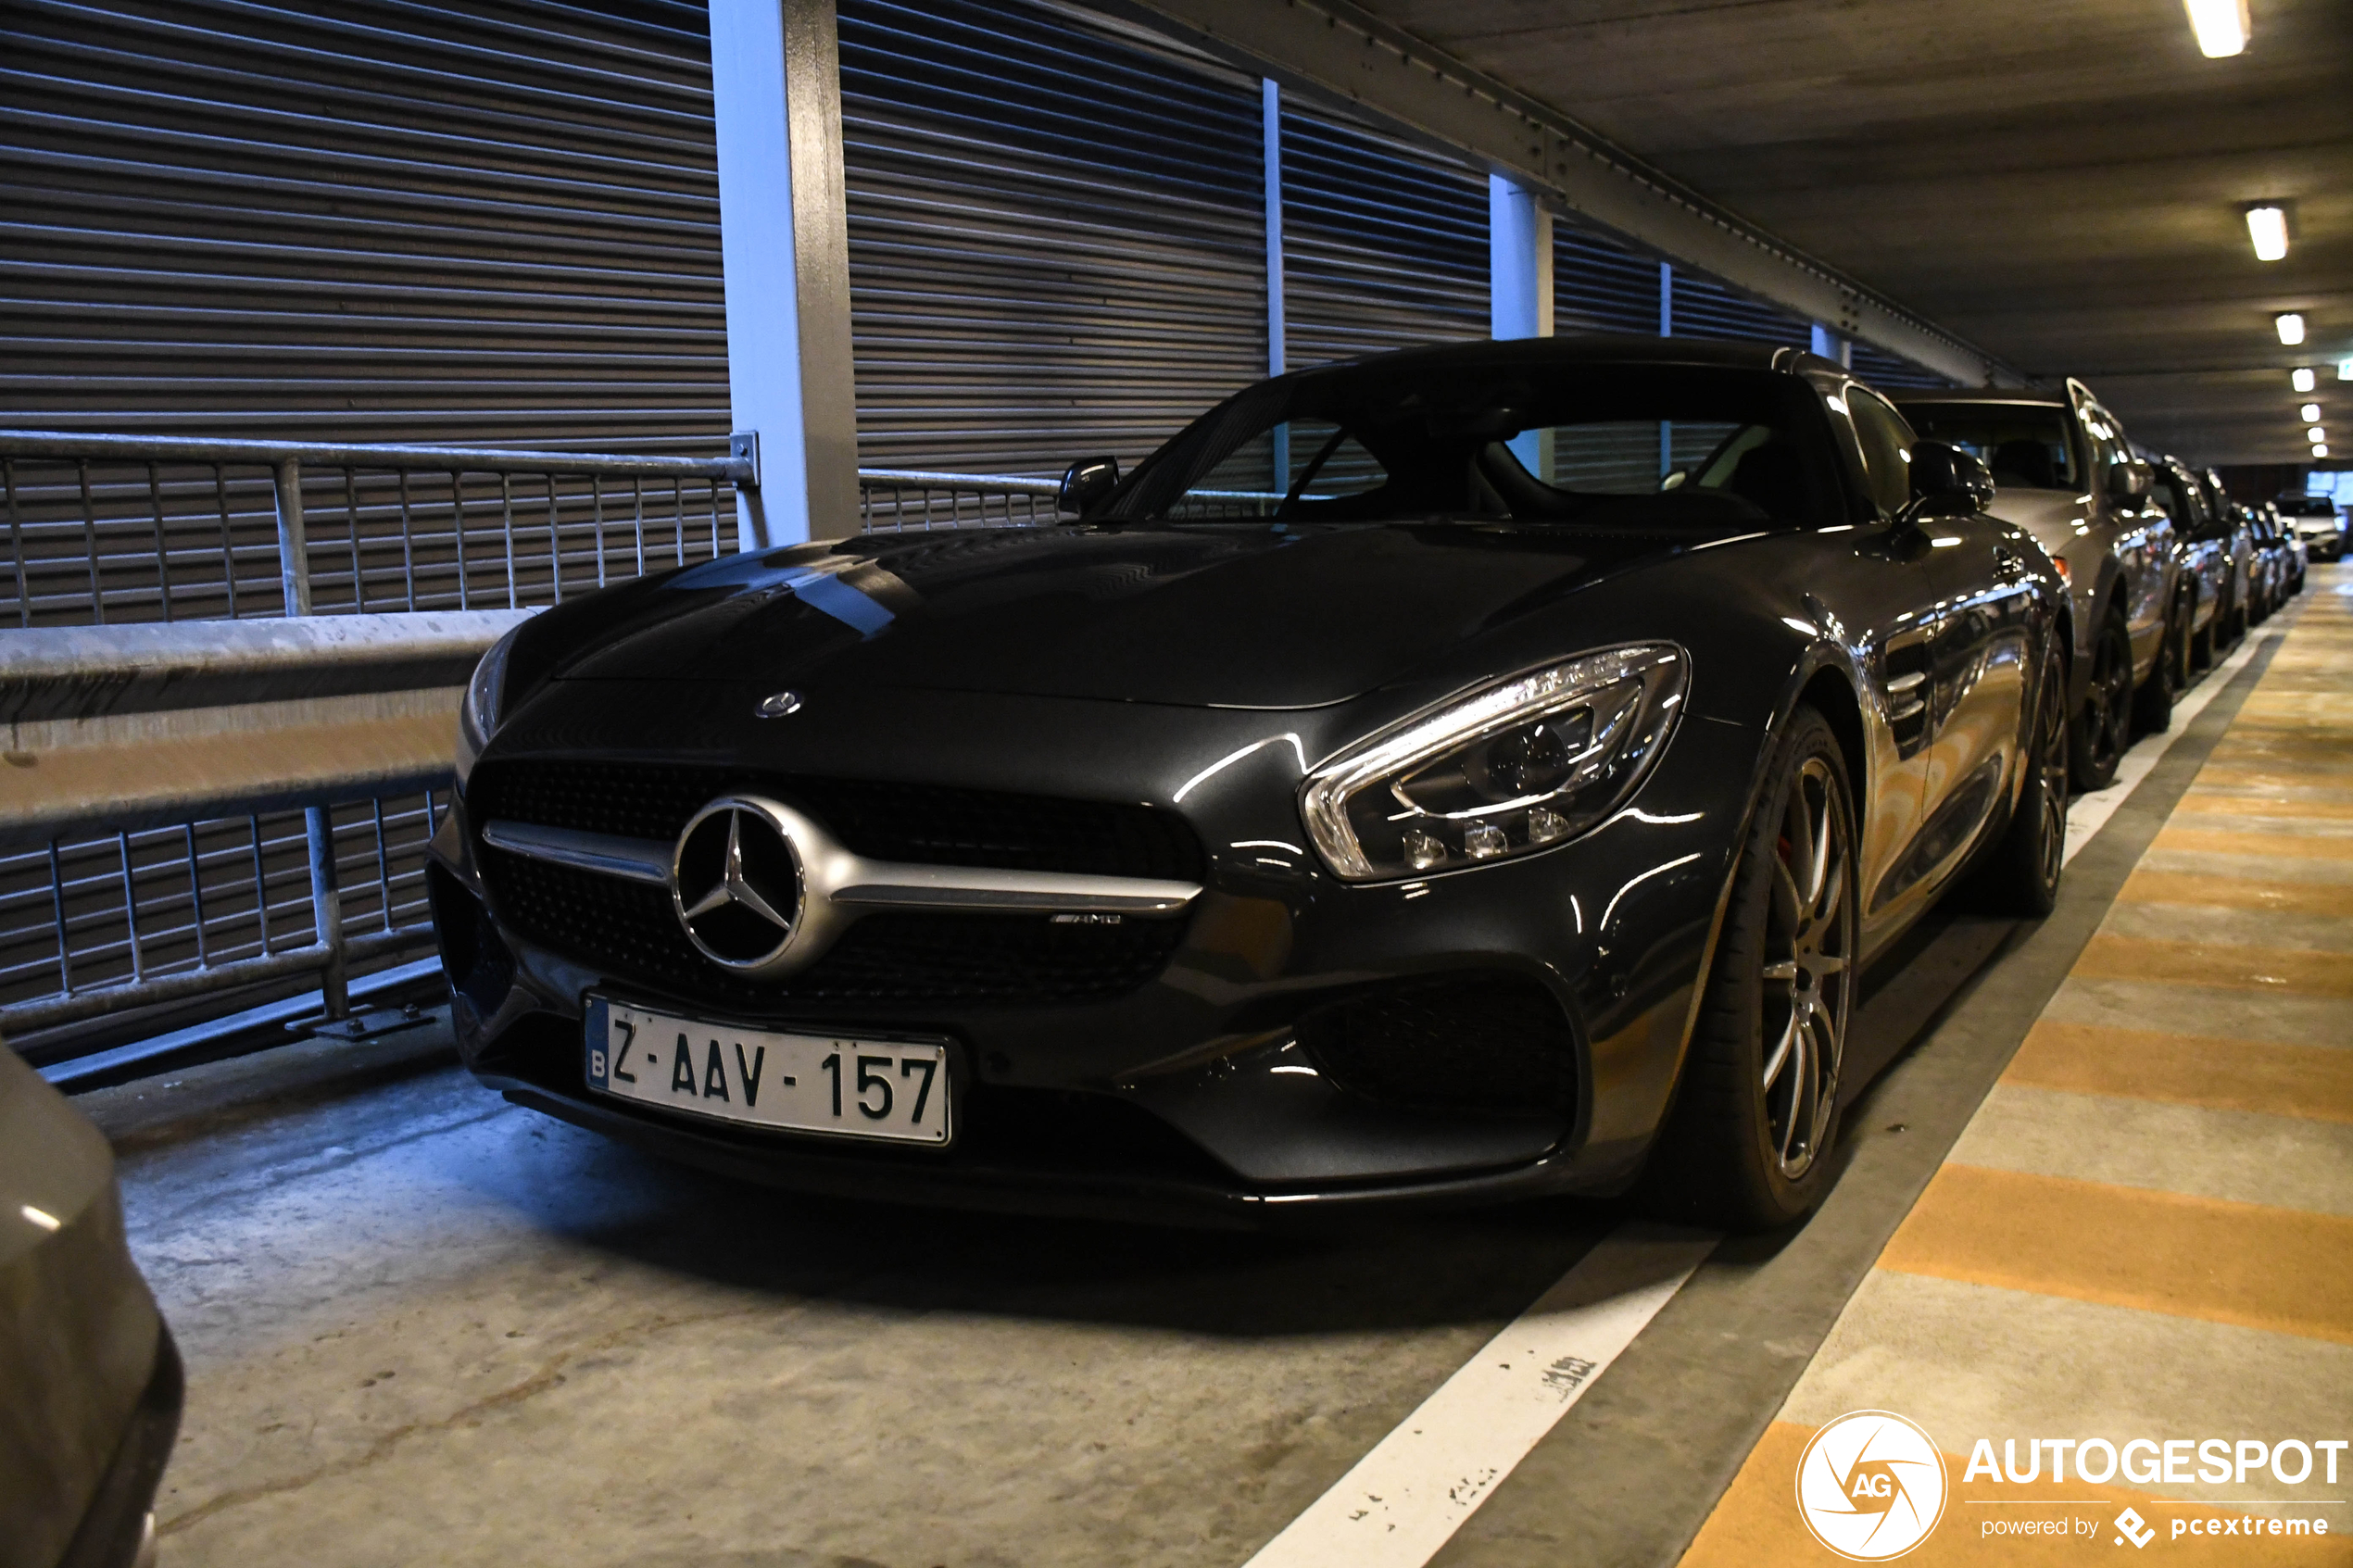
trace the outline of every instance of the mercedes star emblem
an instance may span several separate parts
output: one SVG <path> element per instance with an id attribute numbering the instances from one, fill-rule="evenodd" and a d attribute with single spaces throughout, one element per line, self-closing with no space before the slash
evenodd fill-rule
<path id="1" fill-rule="evenodd" d="M 756 706 L 756 715 L 762 718 L 774 718 L 787 716 L 799 712 L 802 706 L 802 700 L 798 693 L 786 689 L 762 698 Z"/>
<path id="2" fill-rule="evenodd" d="M 759 972 L 774 967 L 792 941 L 803 907 L 803 867 L 785 826 L 783 807 L 757 796 L 730 796 L 709 802 L 691 820 L 676 843 L 671 879 L 673 908 L 692 945 L 709 960 L 735 972 Z"/>

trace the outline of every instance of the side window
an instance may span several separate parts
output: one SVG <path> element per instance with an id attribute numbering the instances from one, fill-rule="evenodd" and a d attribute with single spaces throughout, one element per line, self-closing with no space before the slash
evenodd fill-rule
<path id="1" fill-rule="evenodd" d="M 1889 403 L 1852 383 L 1844 394 L 1863 454 L 1871 496 L 1884 513 L 1892 517 L 1902 510 L 1911 500 L 1910 453 L 1915 434 Z"/>
<path id="2" fill-rule="evenodd" d="M 2078 416 L 2091 449 L 2087 486 L 2096 494 L 2105 491 L 2109 467 L 2125 459 L 2122 432 L 2118 421 L 2099 406 L 2088 403 L 2081 406 Z"/>

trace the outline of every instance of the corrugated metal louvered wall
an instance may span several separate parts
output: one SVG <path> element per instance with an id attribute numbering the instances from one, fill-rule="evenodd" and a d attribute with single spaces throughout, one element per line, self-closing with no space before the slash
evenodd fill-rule
<path id="1" fill-rule="evenodd" d="M 367 0 L 298 11 L 208 0 L 87 6 L 12 0 L 0 29 L 0 423 L 107 431 L 175 431 L 328 440 L 562 443 L 611 450 L 711 449 L 728 428 L 708 55 L 700 7 L 639 0 L 623 15 L 497 0 L 434 7 Z"/>
<path id="2" fill-rule="evenodd" d="M 1293 370 L 1419 342 L 1484 338 L 1490 329 L 1488 201 L 1485 178 L 1441 156 L 1326 117 L 1287 107 L 1281 121 L 1287 364 Z"/>
<path id="3" fill-rule="evenodd" d="M 981 0 L 840 0 L 840 22 L 853 317 L 862 459 L 871 466 L 1057 474 L 1072 458 L 1109 451 L 1133 463 L 1207 405 L 1264 371 L 1265 333 L 1261 126 L 1257 82 L 1129 38 L 1115 40 L 1052 11 Z"/>
<path id="4" fill-rule="evenodd" d="M 15 1 L 0 31 L 0 423 L 86 429 L 711 452 L 728 428 L 707 32 L 699 6 L 621 0 L 598 12 L 541 0 L 358 1 L 308 15 L 226 0 Z M 1265 362 L 1259 100 L 1254 81 L 1108 23 L 1020 0 L 840 0 L 854 323 L 865 464 L 1042 474 L 1096 450 L 1132 458 Z M 1484 179 L 1443 155 L 1293 105 L 1284 116 L 1289 359 L 1295 366 L 1488 330 Z M 1561 329 L 1656 331 L 1656 263 L 1561 224 L 1554 275 Z M 1679 271 L 1675 330 L 1804 342 L 1806 325 Z M 1858 349 L 1858 366 L 1900 385 L 1910 367 Z"/>

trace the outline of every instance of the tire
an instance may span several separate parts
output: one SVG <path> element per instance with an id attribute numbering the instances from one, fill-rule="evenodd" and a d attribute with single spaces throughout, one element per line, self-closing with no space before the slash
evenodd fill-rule
<path id="1" fill-rule="evenodd" d="M 2028 731 L 2023 762 L 2026 773 L 2008 823 L 1970 880 L 1969 901 L 1986 913 L 2030 918 L 2046 916 L 2054 908 L 2063 868 L 2068 808 L 2069 745 L 2064 667 L 2055 650 L 2047 653 L 2036 692 L 2033 721 Z"/>
<path id="2" fill-rule="evenodd" d="M 2218 643 L 2223 613 L 2219 603 L 2204 628 L 2194 634 L 2190 646 L 2190 664 L 2197 671 L 2211 670 L 2221 657 Z"/>
<path id="3" fill-rule="evenodd" d="M 1652 1163 L 1652 1190 L 1674 1214 L 1737 1231 L 1772 1230 L 1802 1219 L 1818 1206 L 1833 1179 L 1830 1162 L 1839 1122 L 1839 1077 L 1856 985 L 1860 921 L 1855 822 L 1843 754 L 1827 721 L 1811 707 L 1799 707 L 1785 728 L 1738 863 L 1719 943 L 1708 973 L 1675 1110 Z"/>
<path id="4" fill-rule="evenodd" d="M 2163 641 L 2147 680 L 2135 691 L 2132 715 L 2133 730 L 2138 734 L 2159 734 L 2170 730 L 2173 706 L 2181 689 L 2186 684 L 2187 614 L 2178 598 L 2167 621 Z"/>
<path id="5" fill-rule="evenodd" d="M 2129 634 L 2121 619 L 2110 618 L 2092 649 L 2091 674 L 2081 716 L 2070 728 L 2072 748 L 2072 773 L 2077 789 L 2084 791 L 2098 790 L 2111 783 L 2131 736 L 2132 664 Z"/>

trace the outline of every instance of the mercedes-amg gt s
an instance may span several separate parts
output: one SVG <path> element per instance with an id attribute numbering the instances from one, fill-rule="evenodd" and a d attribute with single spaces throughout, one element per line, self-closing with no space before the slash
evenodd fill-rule
<path id="1" fill-rule="evenodd" d="M 1964 873 L 2015 909 L 2049 908 L 2064 840 L 2069 608 L 2063 583 L 2028 535 L 1984 514 L 1992 482 L 1973 458 L 1916 437 L 1892 406 L 1831 362 L 1784 349 L 1589 337 L 1414 350 L 1260 383 L 1209 411 L 1122 479 L 1108 460 L 1074 467 L 1065 524 L 860 538 L 733 556 L 631 583 L 537 615 L 484 658 L 463 708 L 459 802 L 434 841 L 432 891 L 466 1060 L 513 1100 L 706 1167 L 824 1193 L 1060 1211 L 1240 1219 L 1369 1204 L 1623 1191 L 1647 1170 L 1684 1206 L 1743 1226 L 1785 1223 L 1818 1201 L 1842 1102 L 1872 1067 L 1845 1047 L 1858 971 Z"/>

